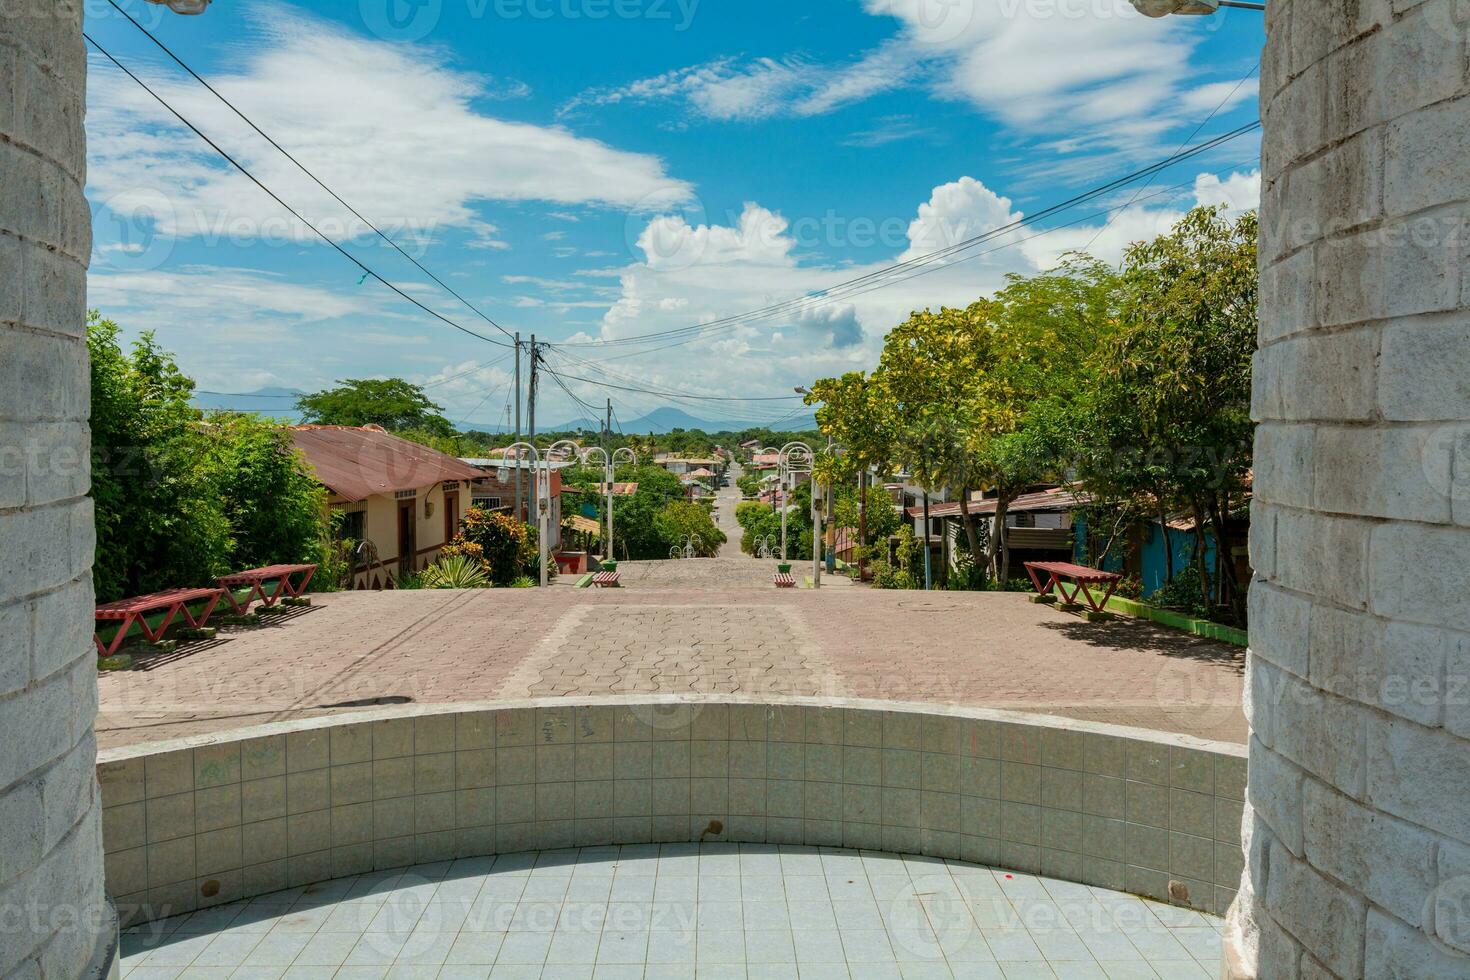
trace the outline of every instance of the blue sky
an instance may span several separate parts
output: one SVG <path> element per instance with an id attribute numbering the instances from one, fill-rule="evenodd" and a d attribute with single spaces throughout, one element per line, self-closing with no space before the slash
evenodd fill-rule
<path id="1" fill-rule="evenodd" d="M 680 344 L 597 344 L 716 320 L 805 294 L 975 236 L 1171 154 L 1202 124 L 1196 142 L 1255 119 L 1261 15 L 1241 10 L 1203 18 L 1143 19 L 1123 0 L 809 0 L 801 5 L 740 0 L 222 0 L 201 17 L 179 17 L 141 0 L 118 1 L 350 203 L 504 328 L 569 345 L 548 357 L 561 373 L 697 396 L 780 396 L 815 377 L 872 366 L 886 330 L 916 308 L 966 303 L 998 287 L 1006 273 L 1038 271 L 1077 247 L 1115 261 L 1129 242 L 1160 232 L 1195 202 L 1250 208 L 1259 196 L 1257 136 L 1243 137 L 1097 203 L 995 240 L 978 256 L 915 279 L 778 317 L 711 330 Z M 313 390 L 340 378 L 399 375 L 428 385 L 453 419 L 503 419 L 509 388 L 508 351 L 457 332 L 378 285 L 294 220 L 94 52 L 88 118 L 94 239 L 90 303 L 134 332 L 151 328 L 207 390 L 246 391 L 267 385 Z M 342 247 L 442 315 L 488 336 L 502 336 L 358 223 L 101 0 L 89 0 L 88 32 Z M 599 405 L 609 396 L 624 420 L 666 403 L 711 419 L 774 420 L 797 406 L 779 402 L 705 402 L 567 382 L 580 399 Z M 549 383 L 540 418 L 555 421 L 586 413 Z"/>

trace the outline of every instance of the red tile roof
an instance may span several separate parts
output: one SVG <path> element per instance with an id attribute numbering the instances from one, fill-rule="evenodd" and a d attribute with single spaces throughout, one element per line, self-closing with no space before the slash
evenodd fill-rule
<path id="1" fill-rule="evenodd" d="M 390 434 L 376 426 L 361 427 L 303 425 L 290 427 L 292 441 L 311 464 L 319 481 L 334 493 L 347 500 L 358 501 L 375 494 L 422 489 L 444 481 L 478 479 L 483 473 L 454 457 Z"/>

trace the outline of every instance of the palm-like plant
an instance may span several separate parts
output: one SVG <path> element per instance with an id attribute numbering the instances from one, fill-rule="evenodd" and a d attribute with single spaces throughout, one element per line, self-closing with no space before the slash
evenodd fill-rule
<path id="1" fill-rule="evenodd" d="M 422 587 L 430 589 L 471 589 L 488 588 L 491 584 L 490 579 L 481 563 L 476 562 L 464 555 L 454 555 L 441 559 L 424 570 L 421 577 Z"/>

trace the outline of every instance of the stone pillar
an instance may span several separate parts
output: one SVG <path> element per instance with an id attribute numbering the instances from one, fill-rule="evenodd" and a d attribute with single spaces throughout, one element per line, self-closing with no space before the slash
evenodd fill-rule
<path id="1" fill-rule="evenodd" d="M 94 547 L 93 510 L 89 498 L 89 382 L 85 339 L 85 270 L 90 248 L 90 215 L 85 199 L 83 113 L 86 61 L 81 34 L 81 0 L 0 0 L 0 977 L 89 978 L 108 968 L 116 941 L 116 921 L 104 896 L 102 847 L 93 730 L 97 704 L 95 654 L 90 644 L 91 568 Z"/>
<path id="2" fill-rule="evenodd" d="M 1226 975 L 1278 980 L 1310 977 L 1441 978 L 1470 976 L 1470 259 L 1470 60 L 1466 60 L 1470 8 L 1461 0 L 1269 0 L 1261 98 L 1264 118 L 1260 346 L 1255 373 L 1256 479 L 1251 548 L 1254 566 L 1247 710 L 1252 730 L 1244 836 L 1248 865 L 1227 929 Z"/>

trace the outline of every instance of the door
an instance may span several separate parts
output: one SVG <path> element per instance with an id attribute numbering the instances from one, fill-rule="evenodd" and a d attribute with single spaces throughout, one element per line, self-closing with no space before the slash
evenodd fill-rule
<path id="1" fill-rule="evenodd" d="M 417 549 L 416 536 L 416 499 L 407 499 L 398 502 L 398 571 L 400 580 L 414 571 L 415 554 Z"/>
<path id="2" fill-rule="evenodd" d="M 455 492 L 446 492 L 444 496 L 444 544 L 452 541 L 458 533 L 459 521 L 459 494 Z"/>

